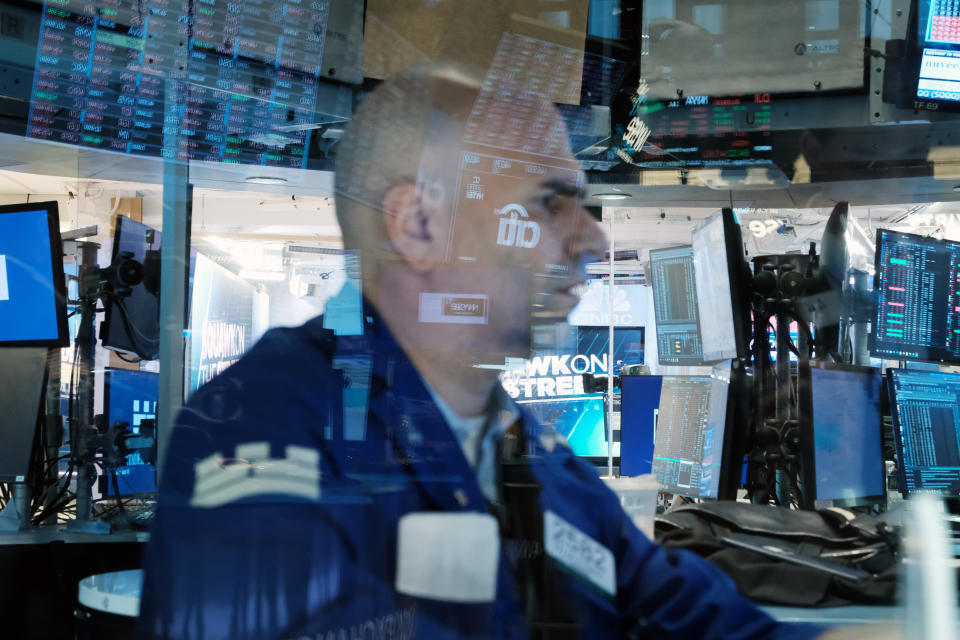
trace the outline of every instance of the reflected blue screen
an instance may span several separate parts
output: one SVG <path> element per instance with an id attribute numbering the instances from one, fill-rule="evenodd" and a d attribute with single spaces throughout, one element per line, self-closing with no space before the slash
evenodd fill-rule
<path id="1" fill-rule="evenodd" d="M 654 433 L 656 416 L 659 406 L 662 378 L 658 376 L 624 376 L 622 380 L 621 393 L 621 475 L 633 476 L 651 473 L 654 447 Z"/>
<path id="2" fill-rule="evenodd" d="M 152 419 L 156 417 L 159 379 L 156 373 L 115 369 L 106 372 L 106 412 L 109 424 L 120 421 L 129 422 L 132 433 L 138 433 L 140 422 L 147 418 Z M 120 494 L 156 492 L 154 466 L 144 462 L 138 453 L 127 455 L 127 464 L 117 470 L 118 485 Z M 106 495 L 114 495 L 112 484 L 101 491 Z"/>
<path id="3" fill-rule="evenodd" d="M 883 495 L 884 465 L 883 461 L 880 400 L 881 382 L 879 371 L 866 372 L 811 368 L 811 380 L 814 435 L 814 453 L 817 500 L 846 500 Z"/>

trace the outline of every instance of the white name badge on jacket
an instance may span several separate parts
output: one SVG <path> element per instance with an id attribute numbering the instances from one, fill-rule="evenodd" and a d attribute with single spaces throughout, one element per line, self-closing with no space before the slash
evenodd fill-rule
<path id="1" fill-rule="evenodd" d="M 449 602 L 472 603 L 492 602 L 496 596 L 500 541 L 497 521 L 492 515 L 472 512 L 446 513 L 425 512 L 408 514 L 400 518 L 398 526 L 396 590 L 407 595 Z"/>
<path id="2" fill-rule="evenodd" d="M 614 556 L 610 550 L 555 513 L 549 510 L 544 513 L 544 550 L 546 554 L 581 578 L 611 597 L 616 594 L 616 572 Z"/>

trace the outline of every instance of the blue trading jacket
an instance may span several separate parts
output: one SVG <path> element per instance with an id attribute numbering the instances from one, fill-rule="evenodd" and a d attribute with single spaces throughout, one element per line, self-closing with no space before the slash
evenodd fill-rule
<path id="1" fill-rule="evenodd" d="M 511 466 L 516 486 L 534 490 L 504 498 L 508 504 L 499 508 L 501 537 L 495 599 L 485 603 L 457 603 L 403 594 L 395 590 L 398 519 L 409 512 L 492 512 L 459 445 L 414 368 L 382 324 L 372 314 L 365 317 L 365 336 L 332 338 L 319 318 L 298 328 L 271 330 L 245 357 L 195 393 L 179 417 L 168 447 L 157 512 L 146 554 L 139 635 L 151 638 L 329 640 L 424 638 L 527 638 L 534 637 L 645 638 L 806 639 L 819 633 L 815 627 L 779 625 L 739 595 L 730 579 L 704 560 L 686 552 L 665 550 L 640 533 L 592 468 L 561 446 L 549 449 L 541 427 L 527 414 L 522 419 L 523 464 Z M 590 549 L 609 550 L 615 562 L 615 595 L 606 594 L 587 578 L 543 554 L 543 512 L 549 512 L 579 532 L 581 562 Z"/>

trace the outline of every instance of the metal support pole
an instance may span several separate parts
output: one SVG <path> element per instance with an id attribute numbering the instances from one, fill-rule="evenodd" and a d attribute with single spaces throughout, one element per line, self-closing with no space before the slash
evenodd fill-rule
<path id="1" fill-rule="evenodd" d="M 166 109 L 164 129 L 164 152 L 161 260 L 161 278 L 159 356 L 160 375 L 157 414 L 158 480 L 163 466 L 168 440 L 184 397 L 184 331 L 186 327 L 186 295 L 189 267 L 189 243 L 192 193 L 188 181 L 188 164 L 177 159 L 179 82 L 171 77 L 166 84 Z"/>
<path id="2" fill-rule="evenodd" d="M 609 316 L 608 373 L 608 381 L 607 396 L 609 401 L 607 405 L 607 439 L 608 447 L 607 476 L 613 479 L 613 426 L 614 404 L 613 400 L 614 394 L 614 331 L 613 320 L 615 275 L 614 262 L 615 233 L 614 210 L 611 210 L 609 220 L 610 235 L 609 266 L 608 304 Z"/>

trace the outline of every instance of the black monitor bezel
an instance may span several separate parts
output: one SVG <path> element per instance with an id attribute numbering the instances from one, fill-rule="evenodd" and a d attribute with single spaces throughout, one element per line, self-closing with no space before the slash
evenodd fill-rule
<path id="1" fill-rule="evenodd" d="M 697 335 L 701 348 L 701 358 L 689 356 L 666 359 L 661 352 L 658 344 L 657 352 L 658 364 L 665 366 L 699 366 L 705 364 L 702 355 L 702 344 L 699 305 L 696 302 L 696 290 L 694 303 L 696 314 Z M 686 244 L 649 250 L 648 270 L 650 274 L 649 283 L 651 290 L 654 288 L 653 265 L 655 254 L 680 249 L 689 249 L 691 258 L 691 269 L 693 269 L 693 249 L 692 244 Z M 656 295 L 653 295 L 655 330 L 659 336 L 660 326 L 657 313 Z M 694 286 L 696 289 L 696 282 L 694 276 Z"/>
<path id="2" fill-rule="evenodd" d="M 110 417 L 110 409 L 112 381 L 113 374 L 119 371 L 126 373 L 132 373 L 153 376 L 159 378 L 159 373 L 150 371 L 137 370 L 111 367 L 104 368 L 103 387 L 103 413 L 108 423 L 108 427 L 113 422 Z M 119 498 L 155 495 L 157 487 L 157 471 L 156 464 L 146 463 L 154 468 L 154 482 L 155 490 L 151 492 L 122 492 L 118 494 L 114 493 L 108 485 L 108 490 L 102 493 L 104 497 L 115 498 Z"/>
<path id="3" fill-rule="evenodd" d="M 63 260 L 63 249 L 59 226 L 59 210 L 57 201 L 38 202 L 7 205 L 0 206 L 0 214 L 41 211 L 46 211 L 50 244 L 52 276 L 55 301 L 55 311 L 57 323 L 57 337 L 32 340 L 16 340 L 4 341 L 0 338 L 0 347 L 41 347 L 60 348 L 69 346 L 70 340 L 67 316 L 67 294 Z"/>
<path id="4" fill-rule="evenodd" d="M 881 242 L 884 232 L 916 239 L 946 247 L 950 245 L 956 245 L 960 251 L 960 242 L 945 240 L 883 228 L 877 229 L 874 260 L 874 287 L 872 299 L 873 303 L 871 329 L 868 335 L 868 350 L 872 356 L 877 358 L 953 364 L 960 364 L 960 356 L 952 356 L 946 349 L 945 342 L 944 347 L 926 348 L 921 354 L 919 345 L 908 345 L 917 348 L 917 356 L 901 353 L 893 354 L 876 351 L 877 346 L 876 329 L 879 324 L 878 316 L 880 312 L 879 299 L 880 286 L 879 275 L 881 271 Z"/>
<path id="5" fill-rule="evenodd" d="M 896 371 L 911 372 L 922 372 L 918 370 L 913 371 L 909 369 L 891 367 L 886 370 L 887 385 L 896 454 L 896 466 L 898 486 L 900 492 L 904 500 L 910 496 L 907 487 L 902 435 L 902 427 L 897 409 L 895 375 Z M 960 489 L 953 491 L 930 489 L 924 489 L 916 493 L 927 493 L 947 498 L 953 498 L 960 497 Z M 960 374 L 951 374 L 959 377 Z"/>
<path id="6" fill-rule="evenodd" d="M 719 358 L 711 359 L 706 351 L 702 330 L 705 324 L 701 324 L 701 345 L 704 363 L 717 363 L 725 360 L 749 358 L 749 337 L 750 317 L 749 296 L 752 289 L 752 280 L 748 264 L 744 257 L 744 248 L 741 230 L 732 208 L 725 208 L 705 219 L 694 228 L 694 234 L 709 223 L 714 216 L 720 215 L 722 223 L 727 272 L 729 284 L 735 347 L 735 354 L 722 354 Z M 704 315 L 700 307 L 699 288 L 698 284 L 698 318 Z"/>
<path id="7" fill-rule="evenodd" d="M 812 369 L 876 375 L 879 381 L 881 396 L 883 392 L 883 378 L 881 370 L 875 367 L 841 364 L 823 360 L 804 360 L 799 363 L 798 376 L 798 391 L 800 406 L 800 424 L 801 430 L 800 447 L 802 459 L 804 509 L 816 509 L 818 499 L 816 491 L 816 452 L 814 432 L 812 381 Z M 881 458 L 880 477 L 881 494 L 844 499 L 830 499 L 830 506 L 843 508 L 871 506 L 886 504 L 887 499 L 885 477 L 885 469 Z M 878 404 L 876 435 L 882 452 L 883 427 L 882 410 Z"/>

